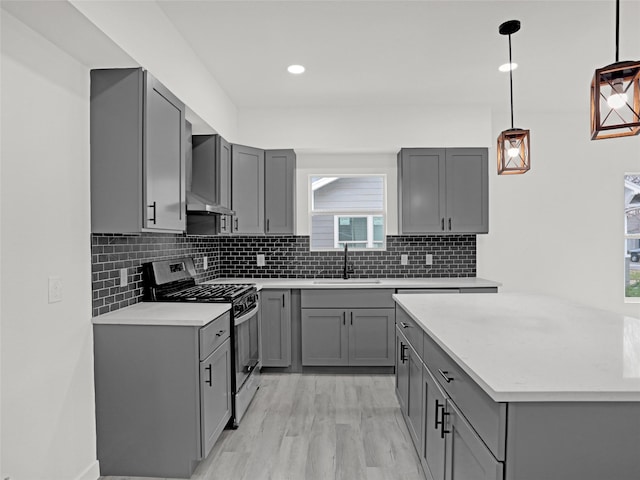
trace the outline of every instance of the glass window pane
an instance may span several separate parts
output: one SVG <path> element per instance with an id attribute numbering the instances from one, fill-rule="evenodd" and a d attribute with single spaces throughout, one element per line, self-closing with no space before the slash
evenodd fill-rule
<path id="1" fill-rule="evenodd" d="M 384 209 L 384 184 L 382 176 L 336 177 L 318 177 L 311 177 L 312 205 L 312 210 L 351 211 L 379 211 Z"/>
<path id="2" fill-rule="evenodd" d="M 626 235 L 640 235 L 640 175 L 625 175 L 625 215 Z"/>
<path id="3" fill-rule="evenodd" d="M 334 215 L 313 215 L 311 218 L 311 249 L 331 249 L 335 248 L 334 242 L 335 238 L 334 231 Z"/>
<path id="4" fill-rule="evenodd" d="M 346 241 L 350 243 L 357 242 L 364 242 L 365 247 L 367 240 L 367 217 L 339 217 L 339 224 L 338 239 L 341 243 Z"/>

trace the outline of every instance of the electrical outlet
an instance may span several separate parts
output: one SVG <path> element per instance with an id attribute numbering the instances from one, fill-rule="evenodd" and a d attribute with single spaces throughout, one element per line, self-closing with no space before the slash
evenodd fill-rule
<path id="1" fill-rule="evenodd" d="M 121 268 L 120 271 L 120 287 L 124 287 L 128 285 L 128 273 L 127 268 Z"/>
<path id="2" fill-rule="evenodd" d="M 406 254 L 402 254 L 401 257 L 401 265 L 408 265 L 408 255 Z"/>
<path id="3" fill-rule="evenodd" d="M 206 256 L 204 257 L 203 258 L 203 268 L 204 270 L 208 270 L 208 257 Z"/>
<path id="4" fill-rule="evenodd" d="M 433 263 L 433 255 L 431 254 L 426 254 L 425 257 L 425 265 L 432 265 Z"/>
<path id="5" fill-rule="evenodd" d="M 266 266 L 265 265 L 265 258 L 264 254 L 257 254 L 257 259 L 256 257 L 257 265 L 257 266 L 262 267 Z"/>
<path id="6" fill-rule="evenodd" d="M 57 276 L 49 276 L 48 281 L 48 303 L 54 303 L 62 301 L 63 291 L 63 286 L 61 277 Z"/>

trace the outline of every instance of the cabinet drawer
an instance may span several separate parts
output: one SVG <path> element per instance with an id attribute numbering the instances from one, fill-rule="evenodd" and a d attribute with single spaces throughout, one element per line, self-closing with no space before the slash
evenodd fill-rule
<path id="1" fill-rule="evenodd" d="M 423 330 L 418 325 L 403 309 L 398 307 L 396 310 L 396 324 L 399 329 L 404 335 L 408 341 L 421 358 L 423 360 L 422 356 L 423 352 Z"/>
<path id="2" fill-rule="evenodd" d="M 373 289 L 333 289 L 303 290 L 301 294 L 301 304 L 302 308 L 393 308 L 395 304 L 392 298 L 393 289 Z"/>
<path id="3" fill-rule="evenodd" d="M 424 337 L 424 361 L 427 367 L 442 386 L 446 392 L 493 454 L 499 460 L 505 460 L 506 410 L 506 404 L 493 401 L 425 332 Z"/>
<path id="4" fill-rule="evenodd" d="M 225 313 L 200 329 L 199 334 L 199 359 L 203 360 L 210 354 L 230 336 L 230 312 Z"/>

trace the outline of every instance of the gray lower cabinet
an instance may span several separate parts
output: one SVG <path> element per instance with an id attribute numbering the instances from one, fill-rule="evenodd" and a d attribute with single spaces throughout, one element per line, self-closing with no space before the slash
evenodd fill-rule
<path id="1" fill-rule="evenodd" d="M 231 395 L 230 314 L 226 313 L 203 327 L 187 326 L 94 324 L 94 354 L 97 454 L 102 476 L 181 478 L 189 478 L 200 461 L 207 456 L 231 416 Z"/>
<path id="2" fill-rule="evenodd" d="M 237 234 L 263 234 L 265 229 L 264 216 L 264 190 L 265 184 L 264 177 L 265 171 L 264 150 L 241 145 L 233 144 L 231 149 L 232 209 L 236 212 L 232 224 L 232 233 Z"/>
<path id="3" fill-rule="evenodd" d="M 396 393 L 400 406 L 402 412 L 406 414 L 409 402 L 409 366 L 407 349 L 409 348 L 408 340 L 400 333 L 399 329 L 396 329 L 396 350 L 395 373 L 395 381 Z"/>
<path id="4" fill-rule="evenodd" d="M 200 376 L 201 422 L 203 449 L 202 456 L 206 457 L 211 450 L 231 416 L 231 382 L 230 373 L 232 368 L 231 363 L 231 357 L 230 340 L 228 339 L 201 363 Z"/>
<path id="5" fill-rule="evenodd" d="M 427 368 L 423 366 L 423 396 L 424 400 L 422 445 L 420 451 L 420 459 L 429 480 L 445 480 L 445 451 L 446 419 L 449 415 L 447 408 L 447 398 L 445 393 Z"/>
<path id="6" fill-rule="evenodd" d="M 264 202 L 265 214 L 265 233 L 274 235 L 281 234 L 294 234 L 295 206 L 295 179 L 296 157 L 294 150 L 265 150 L 265 187 L 264 192 L 265 198 Z"/>
<path id="7" fill-rule="evenodd" d="M 91 71 L 91 97 L 90 101 L 91 211 L 92 233 L 137 233 L 148 231 L 184 232 L 186 227 L 185 194 L 185 105 L 149 73 L 141 68 L 99 69 Z"/>
<path id="8" fill-rule="evenodd" d="M 401 234 L 431 233 L 488 233 L 488 153 L 486 148 L 411 148 L 401 150 L 398 155 L 399 228 Z"/>
<path id="9" fill-rule="evenodd" d="M 393 366 L 395 361 L 395 311 L 391 296 L 394 290 L 384 289 L 329 289 L 327 290 L 303 290 L 301 295 L 302 365 L 311 366 Z"/>
<path id="10" fill-rule="evenodd" d="M 289 367 L 291 363 L 292 342 L 291 335 L 291 290 L 262 290 L 260 294 L 261 348 L 262 367 Z"/>

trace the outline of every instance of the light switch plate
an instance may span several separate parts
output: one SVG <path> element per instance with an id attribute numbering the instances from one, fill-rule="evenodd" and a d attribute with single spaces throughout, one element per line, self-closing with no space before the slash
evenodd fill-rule
<path id="1" fill-rule="evenodd" d="M 63 293 L 63 286 L 61 277 L 57 276 L 49 276 L 48 281 L 48 303 L 52 303 L 61 302 Z"/>
<path id="2" fill-rule="evenodd" d="M 264 254 L 257 254 L 257 259 L 256 257 L 257 265 L 257 266 L 261 267 L 265 266 L 265 258 Z"/>
<path id="3" fill-rule="evenodd" d="M 120 271 L 120 287 L 124 287 L 128 285 L 128 273 L 127 268 L 121 268 Z"/>
<path id="4" fill-rule="evenodd" d="M 402 254 L 401 257 L 401 265 L 408 265 L 408 255 L 406 254 Z"/>
<path id="5" fill-rule="evenodd" d="M 203 268 L 204 270 L 208 270 L 208 257 L 206 256 L 204 257 L 203 258 Z"/>
<path id="6" fill-rule="evenodd" d="M 425 257 L 425 265 L 432 265 L 433 263 L 433 255 L 431 254 L 426 254 Z"/>

